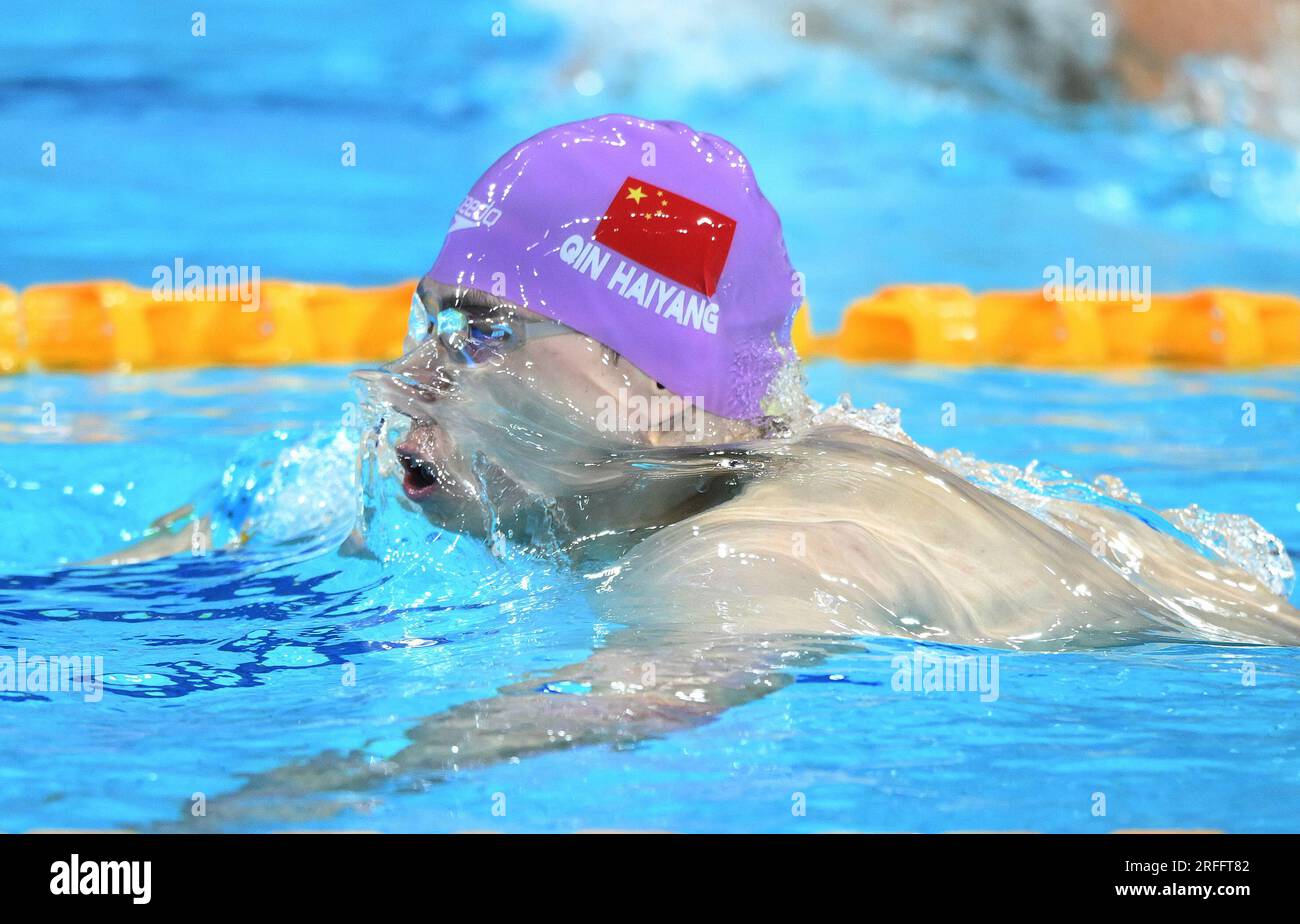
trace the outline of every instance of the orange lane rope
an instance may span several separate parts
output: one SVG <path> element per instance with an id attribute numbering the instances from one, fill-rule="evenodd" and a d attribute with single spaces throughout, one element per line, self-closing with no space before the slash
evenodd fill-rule
<path id="1" fill-rule="evenodd" d="M 1181 295 L 1153 295 L 1145 307 L 1116 301 L 1049 301 L 1041 291 L 973 293 L 953 285 L 895 285 L 849 303 L 835 332 L 814 334 L 806 305 L 796 318 L 794 339 L 801 356 L 851 361 L 908 360 L 954 364 L 1007 364 L 1062 368 L 1106 368 L 1162 364 L 1230 368 L 1300 363 L 1300 298 L 1214 288 Z M 159 301 L 151 291 L 116 280 L 34 285 L 19 293 L 0 284 L 0 373 L 36 369 L 89 371 L 364 361 L 391 358 L 400 352 L 414 279 L 373 289 L 277 280 L 260 283 L 256 304 L 210 299 Z"/>

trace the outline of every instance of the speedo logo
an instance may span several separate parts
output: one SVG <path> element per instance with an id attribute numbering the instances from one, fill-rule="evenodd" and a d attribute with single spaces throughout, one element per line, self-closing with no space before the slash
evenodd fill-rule
<path id="1" fill-rule="evenodd" d="M 458 208 L 453 218 L 449 233 L 467 228 L 483 226 L 490 227 L 495 224 L 502 214 L 501 210 L 472 196 L 466 196 Z"/>

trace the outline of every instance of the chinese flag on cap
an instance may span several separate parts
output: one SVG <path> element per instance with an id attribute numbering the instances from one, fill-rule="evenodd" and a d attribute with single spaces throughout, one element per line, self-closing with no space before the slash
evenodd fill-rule
<path id="1" fill-rule="evenodd" d="M 734 220 L 700 203 L 629 176 L 615 194 L 597 228 L 595 240 L 673 281 L 711 297 L 715 292 L 729 253 L 735 229 Z"/>

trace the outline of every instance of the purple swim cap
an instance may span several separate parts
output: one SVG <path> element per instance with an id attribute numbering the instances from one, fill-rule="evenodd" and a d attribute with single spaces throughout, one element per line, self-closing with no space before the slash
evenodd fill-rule
<path id="1" fill-rule="evenodd" d="M 727 141 L 674 122 L 656 122 L 623 115 L 609 115 L 550 128 L 514 147 L 487 170 L 458 208 L 430 276 L 438 283 L 484 290 L 565 324 L 615 350 L 673 392 L 696 399 L 702 408 L 729 418 L 752 419 L 762 416 L 760 403 L 781 365 L 793 356 L 789 329 L 800 300 L 776 213 L 757 186 L 746 158 Z"/>

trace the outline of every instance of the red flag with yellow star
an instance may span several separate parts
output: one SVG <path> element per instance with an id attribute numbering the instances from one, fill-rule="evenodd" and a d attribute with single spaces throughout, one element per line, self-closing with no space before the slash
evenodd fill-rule
<path id="1" fill-rule="evenodd" d="M 715 292 L 729 253 L 735 229 L 734 220 L 700 203 L 629 176 L 616 193 L 597 227 L 595 240 L 673 281 L 711 297 Z"/>

